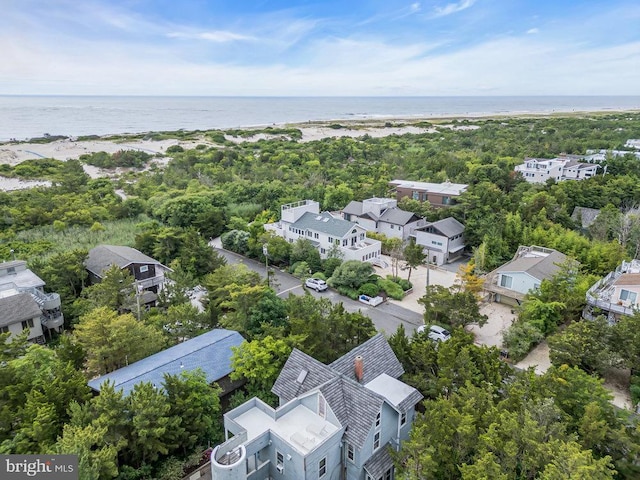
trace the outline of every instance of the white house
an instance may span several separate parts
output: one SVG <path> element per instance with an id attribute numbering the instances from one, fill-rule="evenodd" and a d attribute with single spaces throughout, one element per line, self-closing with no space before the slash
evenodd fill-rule
<path id="1" fill-rule="evenodd" d="M 520 246 L 512 260 L 499 267 L 487 275 L 485 283 L 485 290 L 489 292 L 493 301 L 513 305 L 519 305 L 528 292 L 540 287 L 542 281 L 553 277 L 560 269 L 560 265 L 568 259 L 565 255 L 555 250 L 536 246 Z"/>
<path id="2" fill-rule="evenodd" d="M 216 446 L 211 454 L 210 471 L 212 480 L 266 480 L 271 479 L 294 480 L 342 479 L 347 480 L 392 480 L 395 476 L 391 451 L 398 451 L 403 441 L 407 440 L 415 417 L 415 407 L 423 397 L 416 389 L 397 379 L 405 372 L 383 334 L 378 334 L 327 366 L 295 348 L 290 355 L 272 389 L 279 399 L 279 407 L 274 409 L 257 398 L 253 398 L 224 415 L 225 443 Z"/>
<path id="3" fill-rule="evenodd" d="M 629 148 L 640 149 L 640 139 L 628 139 L 626 143 L 625 142 L 625 147 Z"/>
<path id="4" fill-rule="evenodd" d="M 364 227 L 368 231 L 379 233 L 391 238 L 399 238 L 403 240 L 407 240 L 412 232 L 417 228 L 427 223 L 426 220 L 411 212 L 405 211 L 397 207 L 397 200 L 388 198 L 370 198 L 361 202 L 355 201 L 351 201 L 341 212 L 342 218 L 348 221 L 354 222 Z"/>
<path id="5" fill-rule="evenodd" d="M 319 203 L 311 200 L 305 200 L 298 202 L 281 206 L 281 221 L 264 225 L 265 230 L 270 231 L 292 243 L 301 238 L 307 239 L 318 248 L 321 258 L 327 258 L 330 252 L 335 249 L 339 250 L 343 260 L 353 260 L 366 261 L 374 263 L 379 260 L 381 252 L 381 241 L 366 238 L 366 229 L 358 224 L 334 216 L 327 212 L 319 212 Z"/>
<path id="6" fill-rule="evenodd" d="M 525 158 L 524 163 L 515 167 L 515 171 L 521 173 L 526 181 L 530 183 L 544 183 L 549 179 L 553 179 L 558 182 L 566 180 L 580 180 L 592 177 L 596 175 L 599 165 L 590 163 L 584 163 L 577 159 L 582 157 L 566 155 L 552 159 Z"/>
<path id="7" fill-rule="evenodd" d="M 633 315 L 640 307 L 640 260 L 635 259 L 629 262 L 624 261 L 612 272 L 597 282 L 588 290 L 586 295 L 587 305 L 583 311 L 583 318 L 588 319 L 593 319 L 600 315 L 605 315 L 610 323 L 616 323 L 623 315 Z"/>
<path id="8" fill-rule="evenodd" d="M 8 262 L 0 263 L 0 334 L 9 332 L 13 335 L 21 334 L 25 330 L 29 330 L 27 339 L 34 342 L 44 343 L 45 338 L 44 334 L 48 331 L 60 331 L 63 327 L 64 317 L 61 311 L 61 300 L 58 293 L 44 293 L 45 282 L 28 268 L 26 262 L 21 260 L 16 260 Z"/>
<path id="9" fill-rule="evenodd" d="M 464 225 L 452 217 L 449 217 L 438 221 L 430 223 L 415 230 L 414 235 L 416 240 L 416 244 L 423 246 L 424 251 L 428 256 L 428 261 L 433 264 L 440 265 L 451 262 L 462 255 L 465 247 L 464 236 Z"/>

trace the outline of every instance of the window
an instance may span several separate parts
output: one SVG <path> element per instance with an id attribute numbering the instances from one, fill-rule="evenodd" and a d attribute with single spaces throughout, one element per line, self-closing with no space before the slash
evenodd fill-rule
<path id="1" fill-rule="evenodd" d="M 400 421 L 400 425 L 402 425 L 406 424 L 407 419 L 407 415 L 406 412 L 403 412 L 401 415 Z"/>
<path id="2" fill-rule="evenodd" d="M 328 237 L 328 243 L 331 243 L 329 244 L 333 243 L 334 239 L 332 237 Z"/>
<path id="3" fill-rule="evenodd" d="M 501 275 L 500 284 L 501 287 L 510 288 L 512 288 L 512 280 L 513 280 L 511 276 L 502 274 L 504 275 Z"/>
<path id="4" fill-rule="evenodd" d="M 312 232 L 311 231 L 307 231 L 307 236 L 310 237 L 312 236 Z"/>
<path id="5" fill-rule="evenodd" d="M 320 479 L 321 478 L 326 474 L 326 456 L 319 461 L 318 475 Z"/>
<path id="6" fill-rule="evenodd" d="M 380 447 L 380 432 L 376 432 L 374 436 L 373 449 L 376 450 Z"/>
<path id="7" fill-rule="evenodd" d="M 279 473 L 284 473 L 284 457 L 282 453 L 278 451 L 276 451 L 276 468 Z"/>
<path id="8" fill-rule="evenodd" d="M 378 412 L 376 418 L 375 422 L 375 426 L 376 428 L 380 427 L 381 419 L 381 412 Z"/>
<path id="9" fill-rule="evenodd" d="M 139 273 L 144 273 L 148 271 L 149 269 L 148 265 L 141 265 L 139 271 L 141 272 Z"/>
<path id="10" fill-rule="evenodd" d="M 315 239 L 319 239 L 319 235 L 318 233 L 314 233 L 314 237 Z"/>
<path id="11" fill-rule="evenodd" d="M 393 467 L 386 471 L 384 476 L 384 480 L 392 480 L 393 476 L 392 478 Z"/>
<path id="12" fill-rule="evenodd" d="M 421 194 L 417 191 L 413 191 L 412 194 L 412 198 L 415 200 L 420 200 L 419 195 Z"/>
<path id="13" fill-rule="evenodd" d="M 12 274 L 16 272 L 15 267 L 11 267 L 7 268 L 7 274 Z"/>
<path id="14" fill-rule="evenodd" d="M 9 329 L 8 330 L 8 326 L 4 326 L 0 328 L 0 333 L 8 333 Z"/>
<path id="15" fill-rule="evenodd" d="M 28 319 L 30 320 L 22 321 L 22 329 L 24 330 L 28 328 L 33 328 L 34 326 L 34 324 L 33 319 Z"/>
<path id="16" fill-rule="evenodd" d="M 348 443 L 347 446 L 347 457 L 349 461 L 354 462 L 355 455 L 354 452 L 354 448 L 352 444 Z"/>
<path id="17" fill-rule="evenodd" d="M 326 416 L 326 402 L 323 396 L 322 395 L 318 395 L 318 415 L 323 418 L 327 417 Z"/>
<path id="18" fill-rule="evenodd" d="M 320 251 L 321 254 L 325 254 L 326 252 L 325 248 L 321 248 Z"/>
<path id="19" fill-rule="evenodd" d="M 619 297 L 621 301 L 627 301 L 631 304 L 635 304 L 636 303 L 637 295 L 635 292 L 627 291 L 629 290 L 622 289 L 620 293 L 620 297 Z"/>
<path id="20" fill-rule="evenodd" d="M 348 244 L 348 239 L 344 239 L 343 242 L 343 246 L 347 246 Z"/>

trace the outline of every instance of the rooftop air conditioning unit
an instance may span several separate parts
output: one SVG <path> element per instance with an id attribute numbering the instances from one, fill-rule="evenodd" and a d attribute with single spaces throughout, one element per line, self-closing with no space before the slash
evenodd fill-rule
<path id="1" fill-rule="evenodd" d="M 284 472 L 284 466 L 282 465 L 278 465 L 277 464 L 276 469 L 280 474 L 283 474 Z"/>

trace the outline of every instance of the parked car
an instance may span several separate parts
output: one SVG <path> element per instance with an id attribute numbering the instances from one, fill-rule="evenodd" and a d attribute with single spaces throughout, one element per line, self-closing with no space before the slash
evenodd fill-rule
<path id="1" fill-rule="evenodd" d="M 316 290 L 318 292 L 322 291 L 327 290 L 328 286 L 324 280 L 315 278 L 310 278 L 305 281 L 305 286 L 308 288 Z"/>
<path id="2" fill-rule="evenodd" d="M 437 342 L 446 341 L 450 339 L 451 335 L 449 331 L 437 325 L 433 325 L 429 327 L 428 334 L 428 338 L 432 340 Z M 425 331 L 426 327 L 427 326 L 423 325 L 417 328 L 417 332 L 421 333 Z"/>

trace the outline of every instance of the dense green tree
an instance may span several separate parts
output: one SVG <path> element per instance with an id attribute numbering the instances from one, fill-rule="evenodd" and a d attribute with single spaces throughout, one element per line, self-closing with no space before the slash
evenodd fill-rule
<path id="1" fill-rule="evenodd" d="M 373 272 L 373 266 L 369 263 L 356 260 L 349 260 L 340 264 L 334 271 L 328 282 L 332 287 L 344 287 L 356 289 L 366 282 L 369 277 Z"/>
<path id="2" fill-rule="evenodd" d="M 74 340 L 79 344 L 86 353 L 86 369 L 92 375 L 102 375 L 146 357 L 161 350 L 165 343 L 162 335 L 158 329 L 138 321 L 130 314 L 119 315 L 115 312 L 105 307 L 100 307 L 81 317 L 73 333 Z"/>
<path id="3" fill-rule="evenodd" d="M 318 249 L 312 244 L 310 240 L 300 238 L 291 246 L 290 260 L 291 266 L 298 262 L 305 262 L 313 273 L 319 271 L 321 267 L 321 258 Z"/>
<path id="4" fill-rule="evenodd" d="M 418 300 L 425 307 L 424 320 L 426 325 L 441 324 L 448 325 L 452 327 L 462 327 L 472 324 L 484 325 L 488 319 L 486 315 L 480 314 L 479 307 L 475 296 L 473 292 L 461 290 L 454 292 L 447 288 L 439 285 L 430 285 L 424 297 Z"/>
<path id="5" fill-rule="evenodd" d="M 409 270 L 407 278 L 410 281 L 411 274 L 413 269 L 423 264 L 426 257 L 422 246 L 417 244 L 414 238 L 411 238 L 408 244 L 404 248 L 403 253 L 403 257 Z"/>

